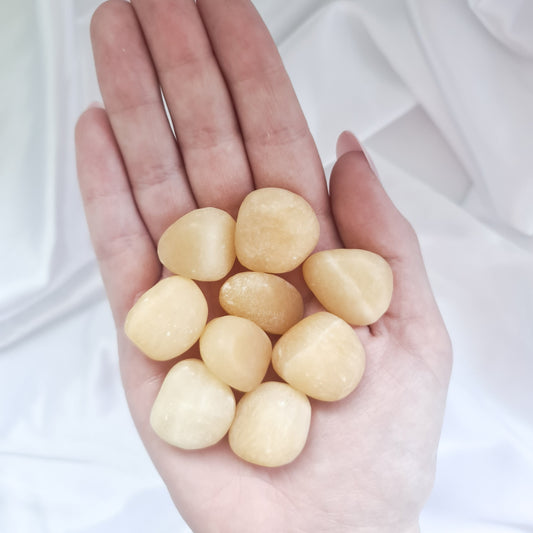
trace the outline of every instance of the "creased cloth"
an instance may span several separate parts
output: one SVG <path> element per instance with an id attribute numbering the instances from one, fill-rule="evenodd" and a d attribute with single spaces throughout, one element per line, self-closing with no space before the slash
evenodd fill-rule
<path id="1" fill-rule="evenodd" d="M 421 518 L 422 531 L 432 533 L 515 533 L 533 530 L 533 326 L 533 113 L 532 4 L 526 0 L 329 0 L 255 0 L 277 42 L 316 141 L 327 175 L 333 163 L 336 136 L 345 128 L 356 132 L 373 160 L 386 189 L 418 233 L 431 282 L 454 344 L 454 367 L 438 459 L 436 485 Z M 114 330 L 87 231 L 75 177 L 73 129 L 77 116 L 91 101 L 100 99 L 91 57 L 88 24 L 98 0 L 23 0 L 0 3 L 0 147 L 0 448 L 0 532 L 35 533 L 188 532 L 141 445 L 129 417 L 119 378 Z"/>

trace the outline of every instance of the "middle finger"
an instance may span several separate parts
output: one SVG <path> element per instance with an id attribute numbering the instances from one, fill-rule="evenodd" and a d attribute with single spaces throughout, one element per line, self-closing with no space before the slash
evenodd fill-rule
<path id="1" fill-rule="evenodd" d="M 253 187 L 252 177 L 237 121 L 229 94 L 194 2 L 190 0 L 133 0 L 132 4 L 137 14 L 147 41 L 169 109 L 191 187 L 199 206 L 209 205 L 222 208 L 235 215 L 243 198 Z"/>

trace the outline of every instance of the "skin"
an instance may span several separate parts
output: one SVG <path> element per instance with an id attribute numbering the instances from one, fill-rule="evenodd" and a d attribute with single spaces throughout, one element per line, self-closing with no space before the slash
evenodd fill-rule
<path id="1" fill-rule="evenodd" d="M 131 413 L 143 442 L 183 517 L 195 532 L 418 532 L 418 517 L 433 484 L 436 454 L 451 366 L 451 345 L 430 288 L 414 230 L 389 200 L 354 136 L 345 132 L 339 138 L 329 197 L 318 153 L 274 43 L 249 0 L 151 0 L 111 0 L 98 7 L 91 24 L 95 62 L 105 108 L 91 107 L 80 117 L 76 130 L 78 176 L 91 235 L 116 324 L 121 373 Z M 149 411 L 166 372 L 175 361 L 162 363 L 149 360 L 128 341 L 123 332 L 124 317 L 138 296 L 165 275 L 156 256 L 156 243 L 166 226 L 195 207 L 216 206 L 234 214 L 247 192 L 265 186 L 279 186 L 303 195 L 317 211 L 321 226 L 319 249 L 343 247 L 368 249 L 385 257 L 393 267 L 395 285 L 392 303 L 386 314 L 375 325 L 356 329 L 367 352 L 367 368 L 361 384 L 349 397 L 337 403 L 313 402 L 313 418 L 307 447 L 292 464 L 272 470 L 242 462 L 230 451 L 226 438 L 214 447 L 194 452 L 181 451 L 159 440 L 149 425 Z M 305 291 L 306 313 L 317 311 L 320 305 Z M 160 95 L 161 85 L 177 137 L 172 134 Z M 216 309 L 216 291 L 205 289 L 212 309 Z"/>

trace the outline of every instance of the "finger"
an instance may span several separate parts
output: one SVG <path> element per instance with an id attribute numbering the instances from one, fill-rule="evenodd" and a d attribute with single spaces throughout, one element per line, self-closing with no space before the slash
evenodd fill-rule
<path id="1" fill-rule="evenodd" d="M 374 252 L 385 258 L 393 268 L 394 284 L 393 299 L 385 317 L 391 319 L 402 328 L 410 321 L 424 322 L 433 330 L 432 324 L 441 325 L 441 319 L 429 285 L 416 235 L 412 227 L 394 205 L 371 168 L 357 140 L 353 135 L 344 133 L 339 139 L 338 148 L 340 156 L 332 170 L 330 181 L 330 190 L 333 214 L 343 243 L 347 248 L 360 248 Z"/>
<path id="2" fill-rule="evenodd" d="M 333 168 L 330 180 L 331 198 L 334 212 L 344 244 L 350 248 L 360 247 L 380 254 L 394 260 L 398 254 L 403 255 L 407 242 L 411 252 L 418 249 L 414 232 L 408 222 L 396 208 L 386 193 L 375 173 L 370 166 L 361 145 L 355 136 L 349 132 L 343 132 L 339 137 L 337 143 L 337 162 Z M 357 198 L 357 193 L 361 194 L 361 199 Z M 349 194 L 348 198 L 342 194 Z"/>
<path id="3" fill-rule="evenodd" d="M 85 112 L 78 121 L 75 134 L 77 164 L 79 184 L 91 237 L 117 327 L 122 328 L 123 321 L 136 296 L 153 285 L 160 275 L 160 267 L 152 240 L 138 213 L 128 181 L 125 169 L 105 111 L 101 109 L 93 108 Z"/>
<path id="4" fill-rule="evenodd" d="M 216 56 L 230 91 L 242 133 L 255 182 L 257 187 L 274 186 L 286 188 L 300 194 L 310 202 L 321 220 L 322 240 L 334 241 L 336 233 L 330 219 L 329 202 L 321 161 L 291 83 L 274 42 L 259 15 L 249 0 L 222 1 L 218 0 L 198 0 L 197 5 L 207 30 Z"/>
<path id="5" fill-rule="evenodd" d="M 196 206 L 188 185 L 177 145 L 165 112 L 158 80 L 136 17 L 130 4 L 122 0 L 110 0 L 99 7 L 93 16 L 91 30 L 95 63 L 101 91 L 117 143 L 120 149 L 139 211 L 153 239 L 157 240 L 166 227 L 184 213 Z"/>
<path id="6" fill-rule="evenodd" d="M 133 6 L 137 14 L 152 55 L 173 122 L 177 138 L 194 195 L 200 206 L 208 205 L 223 208 L 235 216 L 243 197 L 254 188 L 251 174 L 231 100 L 194 2 L 190 0 L 133 0 Z"/>
<path id="7" fill-rule="evenodd" d="M 336 153 L 337 159 L 343 155 L 348 152 L 354 152 L 363 151 L 362 146 L 359 141 L 352 133 L 348 131 L 343 131 L 339 136 L 337 140 L 336 147 Z"/>

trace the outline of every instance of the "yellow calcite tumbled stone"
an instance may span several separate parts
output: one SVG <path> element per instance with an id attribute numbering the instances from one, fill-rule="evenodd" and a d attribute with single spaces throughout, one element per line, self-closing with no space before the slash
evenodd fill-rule
<path id="1" fill-rule="evenodd" d="M 326 401 L 336 401 L 345 397 L 355 389 L 362 377 L 365 365 L 365 354 L 363 346 L 352 327 L 339 317 L 327 312 L 319 312 L 305 318 L 280 337 L 273 349 L 272 362 L 275 371 L 288 383 L 298 390 L 315 399 Z"/>
<path id="2" fill-rule="evenodd" d="M 155 360 L 169 360 L 183 353 L 193 345 L 199 338 L 206 324 L 208 313 L 207 302 L 202 292 L 194 281 L 180 276 L 171 276 L 160 281 L 141 296 L 130 310 L 126 318 L 124 329 L 127 336 L 137 347 L 149 357 Z"/>
<path id="3" fill-rule="evenodd" d="M 151 411 L 150 424 L 159 437 L 170 444 L 185 449 L 199 449 L 214 445 L 225 436 L 234 418 L 235 410 L 235 397 L 230 387 L 223 383 L 208 370 L 202 361 L 195 359 L 185 359 L 173 366 L 165 378 Z"/>
<path id="4" fill-rule="evenodd" d="M 246 461 L 259 465 L 269 467 L 276 467 L 290 463 L 300 454 L 306 442 L 309 430 L 311 417 L 311 408 L 310 403 L 306 396 L 284 383 L 274 382 L 265 382 L 251 392 L 244 395 L 238 403 L 234 421 L 229 432 L 229 444 L 234 453 Z"/>
<path id="5" fill-rule="evenodd" d="M 287 190 L 276 188 L 264 188 L 253 191 L 243 200 L 238 213 L 235 231 L 235 244 L 237 257 L 240 263 L 250 270 L 271 273 L 281 273 L 291 271 L 303 262 L 316 246 L 320 232 L 318 220 L 311 206 L 300 196 Z"/>
<path id="6" fill-rule="evenodd" d="M 303 315 L 303 300 L 298 290 L 291 284 L 282 278 L 273 274 L 258 272 L 242 272 L 232 276 L 222 284 L 219 295 L 220 304 L 225 311 L 230 314 L 250 319 L 267 332 L 275 334 L 282 334 L 299 321 Z"/>
<path id="7" fill-rule="evenodd" d="M 174 275 L 162 280 L 140 297 L 127 315 L 124 328 L 129 339 L 151 359 L 163 361 L 179 356 L 192 347 L 199 349 L 201 359 L 185 359 L 174 365 L 166 375 L 151 411 L 150 423 L 157 436 L 172 445 L 191 450 L 215 445 L 229 430 L 229 445 L 237 456 L 251 463 L 267 467 L 283 466 L 295 460 L 305 446 L 311 423 L 311 399 L 332 402 L 345 398 L 359 385 L 365 369 L 365 351 L 352 325 L 368 325 L 378 320 L 388 309 L 392 298 L 393 276 L 389 264 L 377 254 L 363 250 L 346 249 L 326 250 L 310 255 L 318 243 L 320 231 L 318 218 L 307 201 L 293 192 L 277 188 L 263 188 L 251 192 L 241 204 L 236 221 L 226 212 L 212 207 L 197 209 L 181 217 L 164 232 L 158 244 L 158 254 L 161 261 Z M 237 258 L 245 270 L 225 279 L 219 291 L 219 304 L 228 315 L 215 318 L 207 324 L 208 308 L 206 298 L 194 280 L 207 282 L 221 280 L 229 274 Z M 304 302 L 297 288 L 278 275 L 300 267 L 307 286 L 325 310 L 303 318 Z M 264 381 L 270 364 L 284 382 Z M 273 347 L 268 334 L 282 335 Z M 233 389 L 244 393 L 237 406 Z"/>
<path id="8" fill-rule="evenodd" d="M 393 278 L 392 271 L 388 263 L 379 255 L 366 250 L 350 249 L 335 249 L 321 251 L 310 256 L 303 265 L 303 274 L 307 285 L 326 310 L 337 315 L 352 325 L 368 325 L 377 321 L 387 310 L 391 302 L 393 287 Z"/>
<path id="9" fill-rule="evenodd" d="M 200 354 L 207 367 L 221 380 L 237 390 L 247 392 L 258 386 L 264 378 L 271 359 L 272 345 L 268 335 L 255 323 L 245 318 L 227 315 L 213 319 L 207 325 L 200 338 Z"/>
<path id="10" fill-rule="evenodd" d="M 235 221 L 226 211 L 212 207 L 207 207 L 194 210 L 181 217 L 166 230 L 161 237 L 158 244 L 158 253 L 161 263 L 174 273 L 200 281 L 215 281 L 221 279 L 229 273 L 235 261 L 235 248 L 234 243 Z"/>

